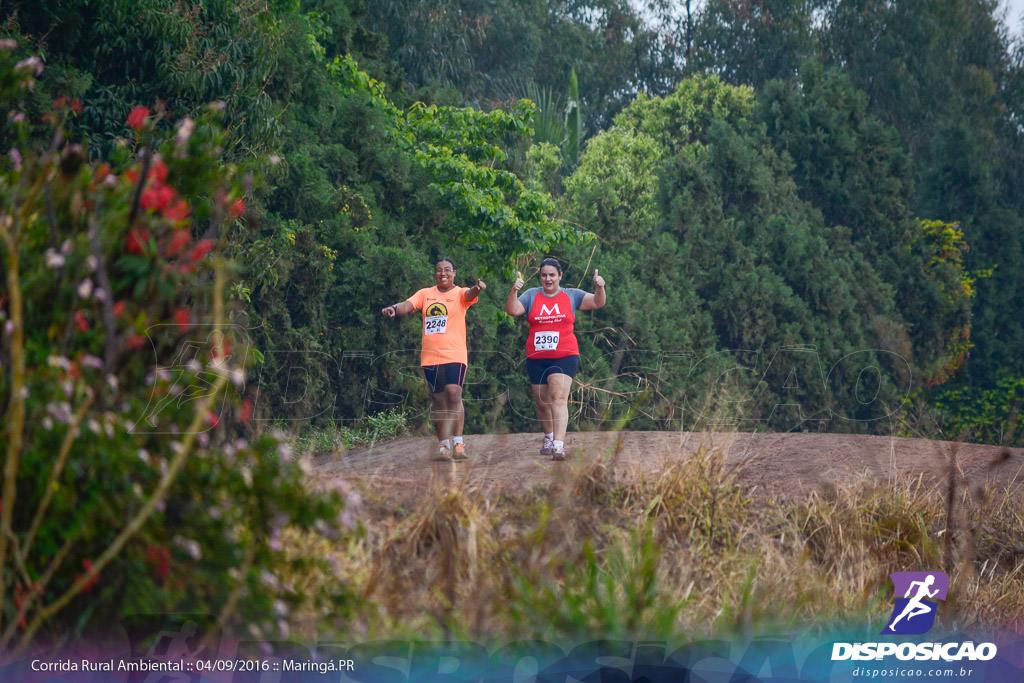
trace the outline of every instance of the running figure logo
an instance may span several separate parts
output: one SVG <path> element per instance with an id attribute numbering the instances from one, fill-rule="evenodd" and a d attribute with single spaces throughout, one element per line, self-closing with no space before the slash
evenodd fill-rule
<path id="1" fill-rule="evenodd" d="M 937 602 L 932 599 L 945 600 L 949 585 L 949 578 L 944 572 L 896 572 L 890 574 L 897 596 L 892 614 L 887 625 L 881 634 L 917 635 L 924 634 L 933 626 L 937 609 Z"/>

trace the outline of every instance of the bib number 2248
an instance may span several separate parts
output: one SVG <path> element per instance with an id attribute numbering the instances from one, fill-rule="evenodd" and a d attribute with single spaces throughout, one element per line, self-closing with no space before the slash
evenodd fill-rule
<path id="1" fill-rule="evenodd" d="M 438 334 L 442 334 L 446 332 L 447 316 L 430 316 L 425 318 L 424 329 L 424 335 Z"/>

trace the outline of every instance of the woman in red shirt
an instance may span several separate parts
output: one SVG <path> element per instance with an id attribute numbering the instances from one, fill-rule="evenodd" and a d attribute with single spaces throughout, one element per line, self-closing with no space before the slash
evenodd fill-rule
<path id="1" fill-rule="evenodd" d="M 564 440 L 568 422 L 567 401 L 573 379 L 578 369 L 579 351 L 574 331 L 575 314 L 577 310 L 595 310 L 603 307 L 606 303 L 605 282 L 595 269 L 593 278 L 596 290 L 593 294 L 575 288 L 563 289 L 559 286 L 563 270 L 556 259 L 549 258 L 542 261 L 539 273 L 542 287 L 530 289 L 518 295 L 525 282 L 519 273 L 506 301 L 505 312 L 512 316 L 526 315 L 530 326 L 526 347 L 528 372 L 537 408 L 538 417 L 545 432 L 541 455 L 551 455 L 554 460 L 565 460 Z"/>

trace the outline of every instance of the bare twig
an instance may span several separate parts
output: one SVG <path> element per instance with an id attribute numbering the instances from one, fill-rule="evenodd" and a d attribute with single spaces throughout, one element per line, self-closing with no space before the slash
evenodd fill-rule
<path id="1" fill-rule="evenodd" d="M 56 482 L 62 472 L 71 448 L 74 442 L 78 428 L 92 404 L 98 392 L 90 389 L 86 399 L 69 421 L 66 433 L 49 478 L 44 489 L 44 493 L 23 543 L 24 555 L 27 556 L 31 549 L 36 534 L 54 493 Z"/>
<path id="2" fill-rule="evenodd" d="M 10 320 L 13 326 L 10 338 L 11 372 L 11 393 L 7 418 L 9 442 L 4 470 L 2 504 L 0 511 L 0 606 L 4 600 L 6 587 L 3 570 L 6 563 L 8 537 L 13 534 L 12 520 L 16 494 L 16 482 L 21 452 L 23 447 L 25 415 L 25 394 L 24 318 L 17 245 L 9 218 L 0 217 L 0 236 L 6 245 L 7 284 L 9 292 Z M 0 612 L 0 624 L 2 624 L 2 612 Z"/>
<path id="3" fill-rule="evenodd" d="M 103 317 L 105 332 L 105 353 L 103 373 L 105 375 L 112 373 L 118 353 L 118 345 L 116 319 L 113 308 L 114 304 L 114 295 L 107 270 L 105 258 L 99 239 L 99 228 L 94 215 L 90 215 L 88 232 L 91 253 L 97 262 L 96 276 L 100 286 L 107 294 L 103 301 Z"/>
<path id="4" fill-rule="evenodd" d="M 152 162 L 153 150 L 151 145 L 147 145 L 144 149 L 143 154 L 143 166 L 139 177 L 137 183 L 127 223 L 130 229 L 133 226 L 139 211 L 141 197 Z"/>
<path id="5" fill-rule="evenodd" d="M 577 285 L 577 288 L 580 288 L 584 279 L 585 279 L 586 275 L 589 270 L 589 266 L 596 251 L 597 243 L 595 243 L 586 267 L 584 268 L 582 277 L 580 281 Z"/>
<path id="6" fill-rule="evenodd" d="M 24 564 L 24 557 L 20 551 L 17 537 L 12 531 L 9 537 L 12 547 L 12 554 L 18 569 L 21 573 L 23 581 L 27 586 L 31 585 L 32 581 L 27 569 Z"/>
<path id="7" fill-rule="evenodd" d="M 51 560 L 42 577 L 37 581 L 35 586 L 30 586 L 30 590 L 18 613 L 8 625 L 0 639 L 0 651 L 4 651 L 12 638 L 19 623 L 27 614 L 37 596 L 41 595 L 56 571 L 66 558 L 77 538 L 77 534 L 73 534 L 66 539 L 64 544 Z"/>

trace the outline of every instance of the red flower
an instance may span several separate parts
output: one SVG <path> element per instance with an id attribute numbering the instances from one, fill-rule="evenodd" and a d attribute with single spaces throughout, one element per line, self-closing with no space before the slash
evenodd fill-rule
<path id="1" fill-rule="evenodd" d="M 197 262 L 207 255 L 212 248 L 214 243 L 213 239 L 205 239 L 198 242 L 191 252 L 190 259 L 193 262 Z"/>
<path id="2" fill-rule="evenodd" d="M 162 183 L 166 181 L 167 175 L 167 168 L 165 163 L 161 160 L 157 158 L 153 163 L 149 172 L 148 177 L 151 181 L 155 181 Z"/>
<path id="3" fill-rule="evenodd" d="M 110 174 L 111 170 L 109 163 L 103 162 L 98 168 L 94 176 L 94 180 L 100 181 L 104 180 L 106 176 Z"/>
<path id="4" fill-rule="evenodd" d="M 88 331 L 89 325 L 82 312 L 77 310 L 74 317 L 76 324 L 81 331 L 84 332 Z"/>
<path id="5" fill-rule="evenodd" d="M 139 105 L 133 108 L 127 118 L 126 124 L 130 128 L 138 130 L 143 126 L 147 118 L 150 114 L 150 110 L 144 106 Z"/>
<path id="6" fill-rule="evenodd" d="M 170 571 L 170 551 L 166 548 L 158 546 L 148 546 L 147 551 L 146 562 L 153 564 L 153 573 L 161 581 L 169 575 Z"/>
<path id="7" fill-rule="evenodd" d="M 179 222 L 187 219 L 190 210 L 186 201 L 180 198 L 178 201 L 164 210 L 163 215 L 167 218 L 175 222 Z"/>
<path id="8" fill-rule="evenodd" d="M 175 197 L 175 191 L 171 188 L 165 185 L 158 185 L 154 184 L 143 191 L 140 200 L 140 206 L 145 210 L 153 209 L 157 211 L 163 211 Z"/>
<path id="9" fill-rule="evenodd" d="M 68 99 L 67 95 L 60 95 L 54 102 L 54 109 L 62 107 L 67 103 Z"/>
<path id="10" fill-rule="evenodd" d="M 83 590 L 90 591 L 98 582 L 99 579 L 98 574 L 88 580 L 83 586 Z M 91 560 L 87 559 L 83 559 L 82 562 L 83 567 L 87 572 L 91 570 L 92 566 Z M 77 574 L 74 581 L 78 582 L 81 579 L 83 575 Z"/>
<path id="11" fill-rule="evenodd" d="M 184 333 L 188 329 L 190 320 L 190 311 L 186 308 L 179 308 L 174 313 L 174 320 Z"/>
<path id="12" fill-rule="evenodd" d="M 253 405 L 250 399 L 243 399 L 239 419 L 240 423 L 247 423 L 251 418 L 253 410 Z"/>
<path id="13" fill-rule="evenodd" d="M 143 346 L 145 342 L 146 338 L 142 336 L 138 335 L 134 335 L 128 339 L 128 343 L 131 349 L 137 350 Z"/>
<path id="14" fill-rule="evenodd" d="M 133 185 L 138 181 L 139 175 L 138 171 L 133 168 L 125 171 L 123 175 L 128 182 Z"/>
<path id="15" fill-rule="evenodd" d="M 228 207 L 228 215 L 233 219 L 237 219 L 244 213 L 245 207 L 244 201 L 240 198 L 238 198 L 231 202 L 231 203 Z"/>
<path id="16" fill-rule="evenodd" d="M 191 238 L 190 231 L 186 229 L 175 230 L 167 249 L 168 255 L 177 255 L 188 242 Z"/>
<path id="17" fill-rule="evenodd" d="M 143 251 L 143 246 L 149 239 L 149 233 L 144 229 L 138 229 L 134 228 L 129 231 L 126 241 L 126 247 L 129 252 L 135 254 L 141 254 Z"/>
<path id="18" fill-rule="evenodd" d="M 115 303 L 113 307 L 113 311 L 116 317 L 120 317 L 124 310 L 126 303 L 124 300 L 122 300 Z"/>
<path id="19" fill-rule="evenodd" d="M 208 411 L 207 418 L 211 425 L 215 428 L 219 423 L 219 416 L 212 411 Z"/>
<path id="20" fill-rule="evenodd" d="M 24 601 L 26 597 L 23 585 L 20 582 L 16 584 L 15 588 L 13 601 L 14 601 L 15 610 L 20 612 L 24 604 Z M 18 623 L 21 628 L 26 628 L 25 616 L 21 616 Z"/>
<path id="21" fill-rule="evenodd" d="M 77 114 L 81 114 L 83 108 L 83 103 L 76 98 L 71 100 L 71 109 Z"/>

